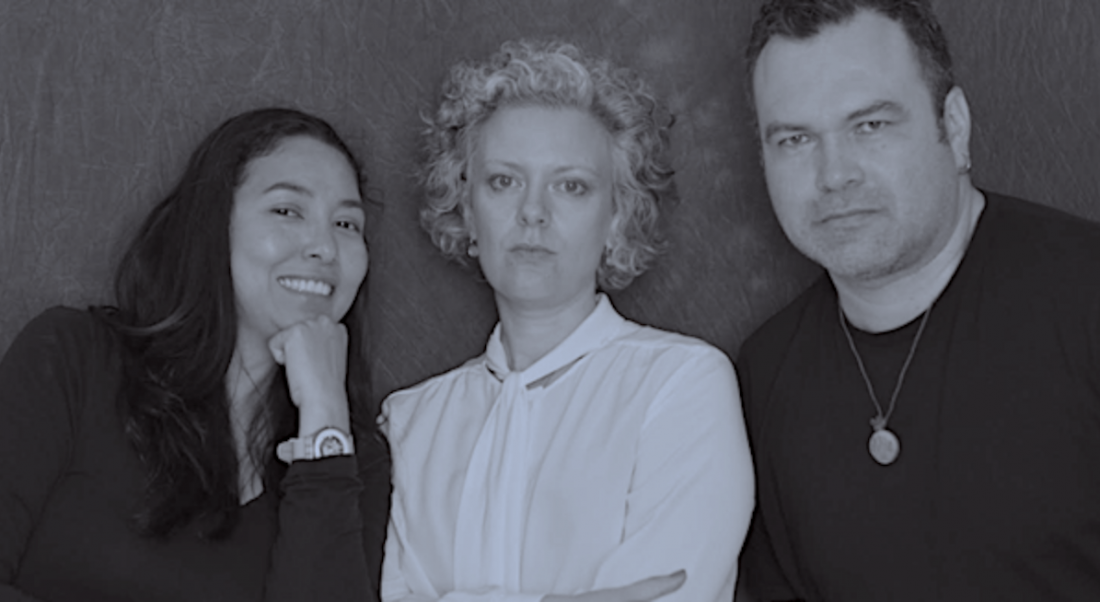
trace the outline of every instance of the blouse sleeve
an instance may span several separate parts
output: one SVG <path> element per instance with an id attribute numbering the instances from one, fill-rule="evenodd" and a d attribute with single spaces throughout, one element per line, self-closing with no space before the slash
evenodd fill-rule
<path id="1" fill-rule="evenodd" d="M 406 516 L 400 486 L 393 487 L 388 529 L 382 564 L 381 598 L 383 602 L 539 602 L 544 595 L 518 594 L 508 594 L 498 589 L 473 592 L 464 592 L 456 591 L 447 593 L 440 598 L 426 595 L 412 593 L 408 585 L 407 574 L 419 572 L 423 582 L 423 568 L 419 566 L 407 566 L 402 559 L 414 557 L 401 553 L 402 548 L 407 545 L 406 526 Z M 400 453 L 395 448 L 392 453 Z M 394 481 L 400 478 L 395 474 Z"/>
<path id="2" fill-rule="evenodd" d="M 64 471 L 72 446 L 77 401 L 84 386 L 81 371 L 73 365 L 82 350 L 81 334 L 88 331 L 70 317 L 80 315 L 72 310 L 53 309 L 35 318 L 16 338 L 0 363 L 0 601 L 30 601 L 34 599 L 16 590 L 10 585 L 18 573 L 22 556 L 45 505 L 52 486 Z"/>
<path id="3" fill-rule="evenodd" d="M 631 487 L 628 497 L 623 542 L 600 567 L 595 584 L 596 589 L 626 585 L 646 578 L 685 569 L 688 577 L 682 588 L 663 598 L 660 602 L 726 602 L 732 598 L 737 576 L 737 559 L 750 523 L 754 502 L 754 475 L 735 373 L 727 357 L 715 348 L 707 348 L 705 354 L 684 363 L 654 399 L 642 428 Z"/>

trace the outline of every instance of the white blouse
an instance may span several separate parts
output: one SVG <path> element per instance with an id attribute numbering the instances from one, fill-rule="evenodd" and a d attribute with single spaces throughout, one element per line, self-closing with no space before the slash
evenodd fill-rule
<path id="1" fill-rule="evenodd" d="M 700 340 L 628 322 L 602 294 L 594 312 L 556 348 L 524 371 L 509 372 L 498 325 L 490 337 L 485 354 L 456 369 L 386 398 L 382 423 L 393 452 L 393 496 L 382 578 L 382 601 L 536 602 L 548 594 L 572 594 L 627 585 L 644 578 L 687 570 L 686 584 L 660 602 L 729 602 L 734 594 L 738 556 L 754 506 L 753 471 L 734 370 L 725 354 Z"/>

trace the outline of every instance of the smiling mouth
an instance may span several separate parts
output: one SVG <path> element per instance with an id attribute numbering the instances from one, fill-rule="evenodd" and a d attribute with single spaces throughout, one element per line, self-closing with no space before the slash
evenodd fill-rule
<path id="1" fill-rule="evenodd" d="M 309 279 L 285 277 L 281 277 L 276 280 L 281 286 L 295 292 L 326 297 L 331 295 L 334 289 L 332 285 L 322 281 Z"/>

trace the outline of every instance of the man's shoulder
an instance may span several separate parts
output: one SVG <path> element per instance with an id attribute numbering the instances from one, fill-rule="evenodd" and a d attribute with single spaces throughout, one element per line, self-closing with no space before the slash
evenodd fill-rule
<path id="1" fill-rule="evenodd" d="M 1084 251 L 1100 249 L 1100 223 L 1072 214 L 1061 209 L 1039 203 L 1001 194 L 986 192 L 988 209 L 992 214 L 998 242 L 1028 253 L 1051 251 L 1061 253 L 1078 249 Z M 1087 259 L 1100 261 L 1100 255 L 1088 254 Z M 1030 246 L 1023 243 L 1030 243 L 1037 246 Z"/>
<path id="2" fill-rule="evenodd" d="M 741 390 L 742 406 L 750 432 L 750 439 L 759 441 L 758 430 L 765 421 L 767 401 L 784 363 L 797 337 L 811 335 L 824 303 L 835 294 L 827 275 L 823 274 L 794 299 L 768 319 L 751 334 L 742 346 L 735 362 Z"/>
<path id="3" fill-rule="evenodd" d="M 1028 297 L 1044 298 L 1073 297 L 1059 301 L 1086 307 L 1100 301 L 1100 282 L 1095 276 L 1100 270 L 1100 224 L 1049 206 L 1002 195 L 986 193 L 988 213 L 981 218 L 989 221 L 975 233 L 971 263 L 981 267 L 976 270 L 971 266 L 969 273 L 1001 291 Z"/>
<path id="4" fill-rule="evenodd" d="M 746 340 L 742 346 L 738 355 L 738 364 L 758 361 L 757 358 L 764 358 L 784 350 L 797 331 L 807 310 L 824 300 L 831 294 L 832 289 L 827 274 L 822 274 L 796 297 L 786 305 L 762 323 Z"/>

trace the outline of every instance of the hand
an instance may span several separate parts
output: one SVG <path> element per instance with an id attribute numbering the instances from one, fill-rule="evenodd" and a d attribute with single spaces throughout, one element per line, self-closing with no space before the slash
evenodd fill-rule
<path id="1" fill-rule="evenodd" d="M 348 336 L 344 325 L 333 321 L 327 316 L 321 315 L 295 324 L 279 332 L 269 340 L 268 347 L 276 362 L 285 366 L 291 400 L 299 409 L 299 437 L 309 436 L 328 425 L 350 433 L 347 394 L 345 389 Z"/>
<path id="2" fill-rule="evenodd" d="M 541 602 L 650 602 L 658 599 L 679 589 L 686 581 L 686 573 L 683 569 L 672 574 L 647 578 L 623 587 L 598 590 L 582 594 L 570 595 L 548 595 L 543 598 Z"/>

